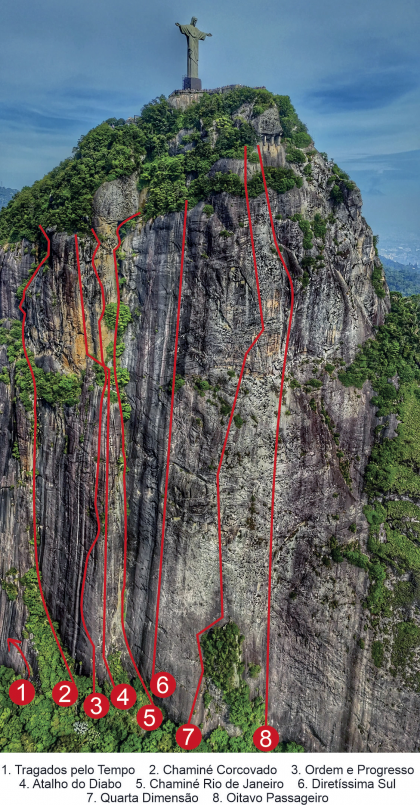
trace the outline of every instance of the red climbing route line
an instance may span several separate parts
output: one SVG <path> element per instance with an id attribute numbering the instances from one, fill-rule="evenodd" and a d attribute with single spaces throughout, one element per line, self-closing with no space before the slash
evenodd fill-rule
<path id="1" fill-rule="evenodd" d="M 174 401 L 178 344 L 181 304 L 184 261 L 188 200 L 185 200 L 182 243 L 181 260 L 179 281 L 178 300 L 175 341 L 172 383 L 169 427 L 166 468 L 163 510 L 159 571 L 156 610 L 153 655 L 152 678 L 155 672 L 158 628 L 162 574 L 164 545 L 166 521 L 167 500 L 170 462 L 171 443 L 172 433 Z"/>
<path id="2" fill-rule="evenodd" d="M 22 642 L 23 641 L 11 638 L 7 638 L 8 653 L 12 644 L 20 654 L 25 664 L 28 675 L 28 679 L 31 675 L 31 670 L 26 658 L 21 648 L 20 647 Z"/>
<path id="3" fill-rule="evenodd" d="M 48 249 L 47 254 L 42 260 L 30 278 L 25 286 L 19 308 L 23 315 L 22 324 L 22 344 L 25 358 L 31 374 L 34 392 L 34 404 L 33 408 L 34 420 L 33 455 L 32 482 L 32 494 L 33 498 L 32 503 L 33 519 L 34 549 L 36 569 L 39 589 L 45 613 L 56 643 L 71 681 L 75 684 L 75 681 L 54 628 L 46 603 L 42 587 L 39 565 L 36 520 L 36 456 L 37 434 L 37 391 L 35 375 L 27 353 L 25 339 L 25 332 L 26 312 L 23 308 L 27 290 L 38 273 L 39 270 L 49 257 L 51 246 L 50 240 L 41 225 L 38 225 L 48 243 Z"/>
<path id="4" fill-rule="evenodd" d="M 261 329 L 246 351 L 243 360 L 230 416 L 216 475 L 217 493 L 218 533 L 219 563 L 221 610 L 220 617 L 215 620 L 196 634 L 201 667 L 201 672 L 190 713 L 188 723 L 190 723 L 195 707 L 196 702 L 204 674 L 204 666 L 200 642 L 200 636 L 209 629 L 224 618 L 223 572 L 222 565 L 222 540 L 221 519 L 220 496 L 220 475 L 226 447 L 232 423 L 237 400 L 243 376 L 246 361 L 249 353 L 264 332 L 265 328 L 264 323 L 257 265 L 247 185 L 247 149 L 245 145 L 244 150 L 244 182 L 250 235 L 259 308 L 261 323 Z"/>
<path id="5" fill-rule="evenodd" d="M 151 704 L 154 705 L 153 700 L 136 664 L 127 638 L 125 626 L 124 609 L 126 584 L 127 564 L 127 504 L 126 481 L 126 461 L 124 424 L 122 407 L 117 375 L 116 356 L 117 336 L 120 306 L 120 293 L 117 260 L 116 253 L 121 245 L 120 228 L 129 221 L 142 213 L 138 212 L 126 219 L 117 226 L 117 244 L 113 250 L 114 263 L 117 297 L 117 306 L 114 336 L 113 359 L 113 364 L 114 380 L 118 401 L 121 425 L 121 431 L 123 462 L 123 486 L 124 508 L 124 559 L 123 582 L 121 593 L 121 623 L 124 640 L 131 660 L 138 677 Z"/>
<path id="6" fill-rule="evenodd" d="M 108 386 L 108 398 L 109 400 L 110 371 L 105 365 L 103 358 L 103 352 L 101 328 L 101 323 L 105 310 L 105 297 L 103 285 L 97 272 L 94 261 L 97 252 L 101 244 L 93 231 L 97 244 L 92 259 L 92 264 L 101 289 L 102 303 L 102 310 L 98 322 L 98 331 L 100 344 L 101 362 L 89 353 L 87 335 L 83 292 L 77 234 L 75 234 L 75 246 L 82 314 L 86 356 L 90 358 L 104 369 L 105 378 L 100 400 L 99 411 L 97 459 L 94 504 L 97 522 L 97 531 L 96 536 L 89 549 L 86 557 L 81 592 L 80 608 L 82 621 L 85 632 L 92 648 L 92 659 L 93 693 L 96 689 L 96 649 L 86 624 L 84 614 L 84 597 L 88 566 L 89 560 L 93 550 L 98 541 L 101 531 L 101 524 L 97 502 L 100 466 L 102 421 L 103 403 L 105 392 Z M 104 661 L 113 686 L 115 684 L 107 662 L 104 656 Z M 106 495 L 105 505 L 106 513 L 108 508 L 108 498 Z M 106 472 L 108 472 L 108 448 L 107 451 L 107 459 Z M 106 564 L 104 559 L 104 578 Z M 106 624 L 104 621 L 104 630 Z"/>
<path id="7" fill-rule="evenodd" d="M 102 657 L 109 676 L 113 685 L 115 684 L 106 656 L 106 616 L 107 594 L 107 565 L 108 543 L 108 512 L 109 490 L 109 456 L 110 434 L 110 381 L 111 375 L 110 370 L 105 365 L 103 351 L 101 324 L 105 309 L 105 296 L 103 287 L 95 266 L 95 260 L 96 254 L 100 246 L 100 242 L 94 230 L 91 230 L 97 242 L 97 246 L 92 257 L 92 265 L 96 276 L 101 287 L 103 308 L 98 323 L 98 329 L 101 357 L 101 361 L 105 369 L 105 373 L 107 380 L 108 391 L 107 398 L 107 418 L 106 451 L 105 486 L 104 537 L 104 569 L 103 592 L 103 626 Z"/>
<path id="8" fill-rule="evenodd" d="M 265 710 L 265 726 L 268 722 L 269 667 L 270 657 L 271 604 L 272 582 L 272 564 L 275 496 L 276 476 L 280 422 L 285 372 L 292 321 L 294 302 L 294 291 L 293 282 L 290 274 L 282 255 L 277 241 L 268 193 L 261 154 L 259 145 L 257 145 L 267 204 L 273 237 L 276 249 L 287 275 L 290 286 L 291 297 L 291 301 L 287 332 L 283 361 L 277 418 L 275 442 L 273 474 L 271 505 L 270 537 L 269 548 L 268 598 L 267 617 L 266 673 Z"/>

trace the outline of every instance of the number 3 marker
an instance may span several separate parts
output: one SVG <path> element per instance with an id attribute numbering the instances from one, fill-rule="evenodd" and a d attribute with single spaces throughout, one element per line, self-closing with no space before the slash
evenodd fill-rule
<path id="1" fill-rule="evenodd" d="M 166 672 L 160 672 L 153 676 L 150 683 L 150 687 L 153 694 L 159 697 L 166 698 L 173 694 L 176 688 L 176 680 L 172 675 Z"/>
<path id="2" fill-rule="evenodd" d="M 179 728 L 176 733 L 176 743 L 182 748 L 186 750 L 192 750 L 198 747 L 202 739 L 202 735 L 199 726 L 189 723 L 180 727 Z"/>
<path id="3" fill-rule="evenodd" d="M 14 681 L 10 686 L 9 691 L 9 696 L 13 703 L 21 706 L 29 704 L 35 698 L 35 689 L 32 683 L 28 680 L 23 680 L 19 679 Z"/>
<path id="4" fill-rule="evenodd" d="M 137 712 L 137 721 L 140 727 L 145 730 L 150 731 L 157 729 L 161 724 L 163 719 L 163 715 L 161 711 L 157 706 L 151 705 L 145 705 Z"/>
<path id="5" fill-rule="evenodd" d="M 110 705 L 109 701 L 105 695 L 98 693 L 92 693 L 87 697 L 83 703 L 83 708 L 87 716 L 88 716 L 94 719 L 98 719 L 104 717 L 108 713 Z"/>
<path id="6" fill-rule="evenodd" d="M 254 732 L 253 741 L 257 749 L 264 752 L 273 751 L 279 743 L 279 735 L 275 727 L 265 726 L 264 727 L 260 727 Z"/>
<path id="7" fill-rule="evenodd" d="M 71 682 L 63 682 L 56 683 L 52 691 L 52 696 L 55 703 L 61 707 L 68 707 L 74 704 L 78 698 L 78 690 L 75 684 Z"/>

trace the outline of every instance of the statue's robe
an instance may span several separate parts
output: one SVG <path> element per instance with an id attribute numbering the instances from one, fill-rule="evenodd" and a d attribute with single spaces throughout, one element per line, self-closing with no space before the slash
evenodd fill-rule
<path id="1" fill-rule="evenodd" d="M 178 25 L 179 29 L 188 39 L 187 73 L 188 77 L 194 78 L 198 78 L 199 40 L 203 40 L 206 38 L 207 34 L 201 31 L 190 23 L 189 25 Z"/>

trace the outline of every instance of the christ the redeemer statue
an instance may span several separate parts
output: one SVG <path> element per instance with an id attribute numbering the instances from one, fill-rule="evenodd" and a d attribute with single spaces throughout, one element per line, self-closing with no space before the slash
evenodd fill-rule
<path id="1" fill-rule="evenodd" d="M 199 30 L 196 26 L 197 18 L 193 16 L 189 25 L 182 25 L 175 23 L 180 30 L 180 32 L 186 36 L 188 41 L 187 72 L 187 77 L 184 81 L 184 89 L 201 89 L 201 81 L 198 77 L 199 40 L 203 40 L 208 36 L 212 36 L 212 33 L 205 33 Z"/>

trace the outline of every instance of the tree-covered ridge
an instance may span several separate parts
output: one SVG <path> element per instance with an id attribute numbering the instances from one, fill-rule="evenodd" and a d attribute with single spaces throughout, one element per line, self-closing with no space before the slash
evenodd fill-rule
<path id="1" fill-rule="evenodd" d="M 35 242 L 39 233 L 38 224 L 68 233 L 88 231 L 91 225 L 93 195 L 102 183 L 137 172 L 141 185 L 151 187 L 144 215 L 150 217 L 182 208 L 186 197 L 192 206 L 211 192 L 243 192 L 243 184 L 235 182 L 235 177 L 220 175 L 211 180 L 205 176 L 213 164 L 221 157 L 243 157 L 243 145 L 254 146 L 256 141 L 254 129 L 243 118 L 231 119 L 243 104 L 252 104 L 253 115 L 257 116 L 272 105 L 277 106 L 287 143 L 301 148 L 309 145 L 311 140 L 287 96 L 274 95 L 266 90 L 242 87 L 223 94 L 205 94 L 198 103 L 184 110 L 175 109 L 163 95 L 144 107 L 137 122 L 124 125 L 113 119 L 103 123 L 79 139 L 73 155 L 32 186 L 23 188 L 0 212 L 0 243 L 15 243 L 24 238 Z M 185 155 L 169 156 L 169 141 L 182 129 L 193 130 L 190 140 L 194 147 Z M 276 181 L 288 190 L 295 175 L 297 181 L 303 181 L 290 169 Z M 211 128 L 218 135 L 214 148 L 205 140 Z M 251 193 L 256 193 L 256 188 L 251 187 Z"/>
<path id="2" fill-rule="evenodd" d="M 29 615 L 23 637 L 31 636 L 32 643 L 37 653 L 37 672 L 33 679 L 36 689 L 36 696 L 28 706 L 20 707 L 12 703 L 8 694 L 9 685 L 18 677 L 10 668 L 0 666 L 0 749 L 1 753 L 18 752 L 99 752 L 185 752 L 176 743 L 175 736 L 177 725 L 165 717 L 161 727 L 148 733 L 139 727 L 136 717 L 139 708 L 149 702 L 139 680 L 129 680 L 118 654 L 107 657 L 116 684 L 130 681 L 137 693 L 137 705 L 124 712 L 111 706 L 108 714 L 102 719 L 94 721 L 85 715 L 82 704 L 84 700 L 92 691 L 92 678 L 78 675 L 72 658 L 64 651 L 79 691 L 79 698 L 75 705 L 65 708 L 57 706 L 52 699 L 52 688 L 65 677 L 64 666 L 56 643 L 46 618 L 39 591 L 35 569 L 31 569 L 21 579 L 14 575 L 14 586 L 23 597 Z M 204 739 L 195 752 L 257 752 L 252 743 L 252 730 L 263 722 L 264 714 L 259 704 L 254 707 L 242 685 L 239 700 L 231 704 L 232 722 L 241 726 L 241 736 L 232 739 L 226 730 L 219 726 Z M 220 650 L 224 652 L 226 639 L 237 646 L 238 629 L 232 623 L 225 630 Z M 274 751 L 285 752 L 304 751 L 301 746 L 291 742 L 282 744 Z M 110 698 L 111 686 L 106 682 L 95 689 Z M 236 662 L 237 651 L 229 654 L 229 663 Z M 162 702 L 159 698 L 156 703 L 162 708 Z M 53 625 L 58 633 L 58 623 Z"/>
<path id="3" fill-rule="evenodd" d="M 369 379 L 375 393 L 370 402 L 377 407 L 377 416 L 382 420 L 376 429 L 376 438 L 365 474 L 365 488 L 370 500 L 365 512 L 369 525 L 368 554 L 362 553 L 358 540 L 342 545 L 332 544 L 332 558 L 339 562 L 345 559 L 369 572 L 371 583 L 366 604 L 373 616 L 372 623 L 377 639 L 373 642 L 372 655 L 375 665 L 380 666 L 389 661 L 389 669 L 392 674 L 400 674 L 406 683 L 420 691 L 420 672 L 417 668 L 416 651 L 420 646 L 420 622 L 413 607 L 420 604 L 420 449 L 420 296 L 404 298 L 395 292 L 391 296 L 391 310 L 384 325 L 378 328 L 374 339 L 369 339 L 360 349 L 355 361 L 339 377 L 344 385 L 359 388 Z M 396 435 L 389 439 L 383 435 L 392 413 L 397 423 Z"/>

